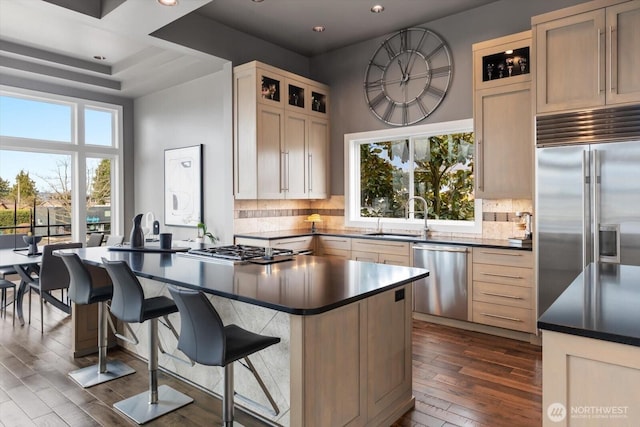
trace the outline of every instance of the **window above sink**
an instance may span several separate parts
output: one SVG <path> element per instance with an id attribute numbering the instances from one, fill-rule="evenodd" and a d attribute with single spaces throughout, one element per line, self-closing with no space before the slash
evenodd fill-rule
<path id="1" fill-rule="evenodd" d="M 422 205 L 412 201 L 406 210 L 407 201 L 417 195 L 428 201 L 428 225 L 430 230 L 448 232 L 481 233 L 482 217 L 482 202 L 474 197 L 473 165 L 474 159 L 473 123 L 471 119 L 457 121 L 391 129 L 345 135 L 345 158 L 347 173 L 345 183 L 345 225 L 352 227 L 421 231 L 424 227 L 424 215 Z M 398 233 L 384 233 L 380 236 L 392 234 Z"/>

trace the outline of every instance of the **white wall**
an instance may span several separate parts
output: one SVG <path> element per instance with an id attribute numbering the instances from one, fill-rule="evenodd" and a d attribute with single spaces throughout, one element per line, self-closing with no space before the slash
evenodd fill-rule
<path id="1" fill-rule="evenodd" d="M 233 239 L 233 205 L 232 140 L 232 68 L 229 62 L 222 71 L 136 99 L 134 103 L 135 136 L 134 157 L 135 213 L 153 212 L 156 219 L 160 221 L 162 232 L 174 232 L 174 240 L 196 237 L 196 228 L 164 226 L 164 198 L 163 194 L 164 172 L 164 150 L 203 144 L 203 189 L 204 221 L 212 232 L 220 238 L 222 243 L 231 243 Z M 131 227 L 130 222 L 124 233 L 129 234 Z"/>

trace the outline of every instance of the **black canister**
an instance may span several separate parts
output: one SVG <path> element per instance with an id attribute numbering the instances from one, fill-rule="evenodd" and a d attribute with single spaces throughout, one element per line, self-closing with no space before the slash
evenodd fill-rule
<path id="1" fill-rule="evenodd" d="M 133 248 L 140 248 L 144 247 L 145 238 L 143 230 L 141 226 L 141 220 L 144 214 L 139 214 L 134 217 L 133 222 L 133 227 L 130 234 L 130 246 Z"/>

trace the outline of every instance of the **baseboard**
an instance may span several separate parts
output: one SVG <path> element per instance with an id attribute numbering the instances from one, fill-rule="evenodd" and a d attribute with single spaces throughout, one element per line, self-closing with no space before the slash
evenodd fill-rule
<path id="1" fill-rule="evenodd" d="M 414 312 L 413 317 L 414 319 L 428 322 L 482 333 L 528 342 L 534 345 L 541 346 L 541 340 L 540 336 L 534 334 L 510 330 L 477 323 L 476 323 L 426 314 L 422 313 Z"/>

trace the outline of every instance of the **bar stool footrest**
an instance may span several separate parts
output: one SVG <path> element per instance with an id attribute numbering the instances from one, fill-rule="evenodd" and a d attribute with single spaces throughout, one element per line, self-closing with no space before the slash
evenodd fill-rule
<path id="1" fill-rule="evenodd" d="M 166 385 L 162 385 L 158 387 L 158 402 L 154 404 L 149 404 L 149 390 L 118 402 L 112 406 L 120 412 L 139 424 L 143 424 L 182 407 L 194 401 L 194 399 Z"/>
<path id="2" fill-rule="evenodd" d="M 135 373 L 135 370 L 126 364 L 117 360 L 112 361 L 108 361 L 106 365 L 106 372 L 102 373 L 99 372 L 99 365 L 93 365 L 70 372 L 69 375 L 74 381 L 84 388 L 86 388 Z"/>

